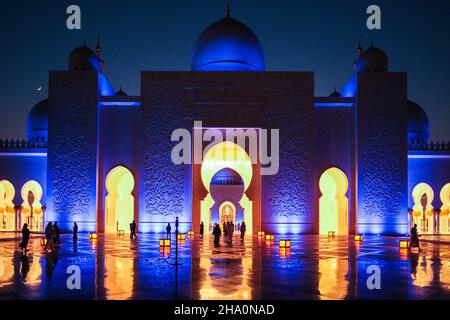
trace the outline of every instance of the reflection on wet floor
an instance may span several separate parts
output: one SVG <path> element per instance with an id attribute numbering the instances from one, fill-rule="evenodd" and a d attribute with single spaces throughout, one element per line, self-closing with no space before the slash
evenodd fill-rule
<path id="1" fill-rule="evenodd" d="M 140 235 L 136 241 L 131 241 L 125 236 L 100 236 L 98 240 L 89 240 L 87 235 L 81 235 L 77 243 L 73 243 L 70 235 L 64 235 L 60 246 L 54 253 L 44 254 L 38 238 L 31 238 L 28 254 L 24 256 L 17 251 L 18 239 L 2 238 L 0 253 L 0 299 L 213 299 L 236 300 L 259 299 L 450 299 L 450 245 L 424 243 L 422 253 L 411 254 L 398 248 L 398 238 L 384 237 L 366 237 L 361 245 L 346 237 L 291 236 L 292 249 L 280 249 L 276 240 L 272 243 L 256 238 L 248 237 L 243 241 L 236 237 L 232 247 L 222 242 L 219 247 L 215 247 L 210 238 L 190 238 L 178 244 L 178 260 L 175 256 L 176 248 L 173 240 L 171 248 L 160 249 L 158 235 Z M 367 268 L 375 264 L 381 268 L 381 290 L 369 290 L 366 284 L 368 276 Z M 74 264 L 81 269 L 81 290 L 69 290 L 67 286 L 68 274 L 66 269 Z"/>

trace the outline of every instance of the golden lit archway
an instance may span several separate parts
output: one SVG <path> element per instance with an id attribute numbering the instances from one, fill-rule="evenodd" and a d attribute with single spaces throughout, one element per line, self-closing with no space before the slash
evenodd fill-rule
<path id="1" fill-rule="evenodd" d="M 238 145 L 229 141 L 225 141 L 214 146 L 205 154 L 201 168 L 201 176 L 203 184 L 208 192 L 207 196 L 201 201 L 201 221 L 203 221 L 205 226 L 205 230 L 210 230 L 211 221 L 210 220 L 211 215 L 210 212 L 215 202 L 212 198 L 210 192 L 210 184 L 215 174 L 221 170 L 227 168 L 234 170 L 241 176 L 244 184 L 244 193 L 242 198 L 239 203 L 243 207 L 244 213 L 244 220 L 247 227 L 247 233 L 252 234 L 252 221 L 253 205 L 245 193 L 249 187 L 251 183 L 253 175 L 253 170 L 250 157 L 245 150 Z"/>
<path id="2" fill-rule="evenodd" d="M 424 183 L 420 183 L 416 185 L 412 192 L 412 197 L 414 202 L 413 213 L 413 223 L 417 224 L 417 228 L 419 233 L 428 234 L 434 234 L 434 219 L 433 215 L 434 211 L 434 207 L 432 205 L 434 198 L 434 194 L 433 190 L 430 185 Z"/>
<path id="3" fill-rule="evenodd" d="M 236 214 L 236 208 L 234 204 L 228 201 L 227 201 L 223 203 L 222 203 L 219 208 L 220 222 L 219 222 L 221 227 L 225 221 L 226 224 L 229 221 L 235 224 Z"/>
<path id="4" fill-rule="evenodd" d="M 43 211 L 41 201 L 43 194 L 43 190 L 41 186 L 38 182 L 34 180 L 30 180 L 24 184 L 21 190 L 21 196 L 23 201 L 21 205 L 21 224 L 28 223 L 31 230 L 38 231 L 42 231 L 44 222 Z"/>
<path id="5" fill-rule="evenodd" d="M 14 231 L 16 228 L 16 219 L 15 210 L 13 202 L 15 195 L 15 191 L 14 187 L 11 182 L 3 179 L 0 183 L 0 230 L 7 231 Z"/>
<path id="6" fill-rule="evenodd" d="M 334 231 L 338 235 L 348 235 L 348 199 L 346 195 L 348 188 L 348 181 L 347 177 L 343 171 L 334 167 L 325 171 L 320 178 L 319 185 L 322 195 L 319 201 L 319 217 L 320 235 L 326 235 L 330 231 Z"/>
<path id="7" fill-rule="evenodd" d="M 112 169 L 106 178 L 106 187 L 108 194 L 105 200 L 106 221 L 105 232 L 108 233 L 115 233 L 119 230 L 129 231 L 129 225 L 134 219 L 134 198 L 131 193 L 132 193 L 135 184 L 133 175 L 128 169 L 122 166 L 119 166 Z"/>
<path id="8" fill-rule="evenodd" d="M 440 233 L 443 234 L 449 234 L 450 232 L 450 183 L 447 183 L 442 189 L 440 194 L 440 198 L 443 204 L 441 208 L 440 217 Z"/>

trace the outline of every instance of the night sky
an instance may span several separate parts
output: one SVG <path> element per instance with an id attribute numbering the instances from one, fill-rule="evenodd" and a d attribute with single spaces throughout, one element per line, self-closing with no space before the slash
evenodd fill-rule
<path id="1" fill-rule="evenodd" d="M 25 138 L 26 116 L 34 104 L 47 97 L 48 70 L 66 70 L 69 52 L 86 40 L 89 47 L 94 48 L 97 35 L 101 36 L 105 62 L 105 75 L 118 90 L 120 84 L 129 95 L 139 95 L 140 70 L 189 70 L 191 49 L 200 33 L 211 23 L 225 16 L 225 0 L 128 0 L 39 0 L 1 0 L 0 5 L 0 89 L 1 96 L 0 117 L 0 138 Z M 423 107 L 431 120 L 431 140 L 450 140 L 450 0 L 380 0 L 376 1 L 356 0 L 291 0 L 266 1 L 258 0 L 231 0 L 231 12 L 233 17 L 247 24 L 258 36 L 265 50 L 267 71 L 315 71 L 317 96 L 329 95 L 337 84 L 338 91 L 350 77 L 358 38 L 362 35 L 365 48 L 371 40 L 389 55 L 391 71 L 408 71 L 409 98 Z M 382 31 L 369 31 L 366 27 L 366 7 L 376 3 L 382 7 Z M 69 31 L 66 27 L 66 7 L 72 4 L 80 5 L 82 12 L 82 31 Z M 43 91 L 36 91 L 42 85 Z"/>

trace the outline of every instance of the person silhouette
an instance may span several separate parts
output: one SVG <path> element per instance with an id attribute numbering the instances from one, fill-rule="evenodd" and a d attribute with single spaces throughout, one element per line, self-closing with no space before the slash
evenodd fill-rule
<path id="1" fill-rule="evenodd" d="M 179 221 L 178 217 L 176 217 L 175 222 L 175 229 L 176 237 L 177 237 L 179 230 Z"/>
<path id="2" fill-rule="evenodd" d="M 54 222 L 53 227 L 53 241 L 55 244 L 59 244 L 60 242 L 60 230 L 58 226 L 57 222 Z"/>
<path id="3" fill-rule="evenodd" d="M 23 254 L 27 252 L 28 251 L 27 247 L 29 242 L 30 234 L 30 230 L 28 229 L 28 225 L 29 224 L 25 223 L 21 231 L 22 235 L 22 240 L 19 245 L 19 246 L 22 250 L 22 252 Z"/>
<path id="4" fill-rule="evenodd" d="M 78 226 L 76 222 L 75 222 L 73 226 L 73 240 L 76 241 L 77 241 L 78 237 L 77 235 L 78 231 Z"/>
<path id="5" fill-rule="evenodd" d="M 245 222 L 242 222 L 241 227 L 240 225 L 241 239 L 244 239 L 245 237 L 246 230 L 246 226 Z"/>
<path id="6" fill-rule="evenodd" d="M 414 248 L 418 248 L 420 252 L 421 250 L 420 246 L 419 235 L 417 229 L 417 223 L 416 225 L 415 223 L 413 228 L 411 228 L 410 234 L 410 242 L 409 249 Z"/>
<path id="7" fill-rule="evenodd" d="M 215 246 L 219 246 L 220 239 L 221 235 L 221 231 L 220 227 L 216 222 L 214 225 L 213 232 L 214 238 L 214 242 Z"/>
<path id="8" fill-rule="evenodd" d="M 133 219 L 133 221 L 130 225 L 130 239 L 134 239 L 137 238 L 136 233 L 136 223 Z"/>
<path id="9" fill-rule="evenodd" d="M 204 231 L 204 226 L 203 222 L 201 222 L 200 227 L 200 232 L 199 232 L 201 237 L 203 237 Z"/>
<path id="10" fill-rule="evenodd" d="M 171 235 L 171 228 L 172 230 L 170 223 L 168 223 L 166 227 L 166 235 L 167 239 L 170 239 Z"/>
<path id="11" fill-rule="evenodd" d="M 53 245 L 53 241 L 54 235 L 53 226 L 51 222 L 49 222 L 46 227 L 45 232 L 46 244 L 44 248 L 44 252 L 47 253 L 49 248 L 50 248 L 52 252 L 54 250 Z"/>

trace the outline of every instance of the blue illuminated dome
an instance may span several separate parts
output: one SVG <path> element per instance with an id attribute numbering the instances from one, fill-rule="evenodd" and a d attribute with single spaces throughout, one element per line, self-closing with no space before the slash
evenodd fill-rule
<path id="1" fill-rule="evenodd" d="M 28 115 L 27 120 L 27 130 L 26 128 L 27 138 L 30 140 L 42 139 L 47 140 L 48 126 L 48 99 L 45 99 L 34 106 Z"/>
<path id="2" fill-rule="evenodd" d="M 210 25 L 199 37 L 194 47 L 191 62 L 191 71 L 265 71 L 265 60 L 262 46 L 254 32 L 244 24 L 228 16 Z"/>
<path id="3" fill-rule="evenodd" d="M 426 113 L 419 105 L 412 101 L 408 101 L 408 141 L 411 142 L 413 141 L 417 143 L 427 143 L 429 138 L 429 120 Z"/>
<path id="4" fill-rule="evenodd" d="M 88 70 L 94 70 L 101 71 L 101 62 L 96 53 L 84 44 L 84 45 L 76 48 L 70 53 L 69 60 L 69 70 L 73 71 Z"/>
<path id="5" fill-rule="evenodd" d="M 388 58 L 385 52 L 378 48 L 372 46 L 365 51 L 364 51 L 356 62 L 356 70 L 359 72 L 388 72 Z"/>

